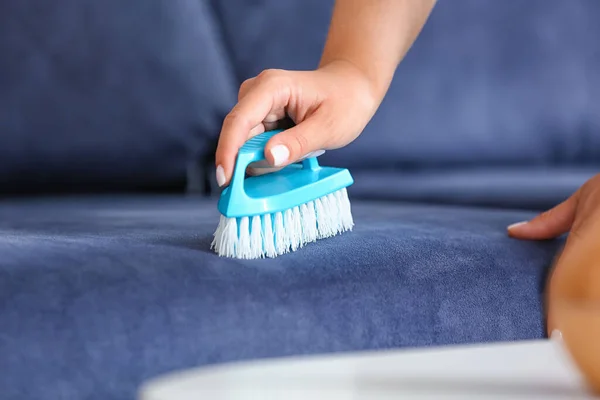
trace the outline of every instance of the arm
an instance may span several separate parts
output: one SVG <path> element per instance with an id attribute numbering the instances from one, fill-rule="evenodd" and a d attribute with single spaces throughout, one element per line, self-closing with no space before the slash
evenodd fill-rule
<path id="1" fill-rule="evenodd" d="M 350 63 L 368 77 L 373 86 L 373 91 L 376 98 L 380 100 L 385 96 L 397 67 L 404 57 L 420 33 L 437 0 L 336 0 L 328 35 L 320 65 L 324 66 L 334 61 L 345 61 Z"/>
<path id="2" fill-rule="evenodd" d="M 329 31 L 319 68 L 314 71 L 267 70 L 243 83 L 238 94 L 238 103 L 225 118 L 219 140 L 216 156 L 217 183 L 222 187 L 230 181 L 238 150 L 248 138 L 279 126 L 277 122 L 289 116 L 296 125 L 274 136 L 265 147 L 265 155 L 270 166 L 283 167 L 315 151 L 334 149 L 345 146 L 358 137 L 377 109 L 389 87 L 396 68 L 415 40 L 433 7 L 435 0 L 336 0 Z"/>

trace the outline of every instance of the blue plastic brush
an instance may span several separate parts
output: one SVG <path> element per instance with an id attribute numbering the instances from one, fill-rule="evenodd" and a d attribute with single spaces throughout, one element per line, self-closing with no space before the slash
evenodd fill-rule
<path id="1" fill-rule="evenodd" d="M 218 205 L 221 216 L 211 247 L 221 256 L 244 259 L 254 259 L 266 257 L 274 257 L 300 248 L 319 239 L 333 236 L 352 229 L 354 224 L 349 200 L 346 188 L 354 183 L 348 169 L 327 167 L 321 167 L 315 157 L 306 159 L 299 163 L 292 164 L 276 172 L 246 178 L 246 170 L 249 164 L 265 159 L 264 148 L 270 138 L 282 131 L 274 130 L 259 135 L 247 141 L 239 151 L 231 183 L 221 194 Z"/>

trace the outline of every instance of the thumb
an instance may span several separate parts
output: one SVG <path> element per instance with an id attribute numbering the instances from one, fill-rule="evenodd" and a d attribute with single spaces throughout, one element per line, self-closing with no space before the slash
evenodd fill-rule
<path id="1" fill-rule="evenodd" d="M 318 151 L 323 149 L 328 137 L 325 131 L 330 124 L 324 123 L 324 119 L 319 112 L 317 112 L 297 125 L 274 136 L 267 144 L 265 148 L 265 155 L 269 164 L 277 167 L 281 167 L 295 162 L 305 157 L 310 153 Z"/>
<path id="2" fill-rule="evenodd" d="M 541 240 L 554 238 L 567 232 L 571 229 L 575 216 L 577 205 L 577 193 L 555 207 L 537 216 L 531 220 L 514 224 L 508 227 L 508 232 L 509 236 L 520 239 Z"/>

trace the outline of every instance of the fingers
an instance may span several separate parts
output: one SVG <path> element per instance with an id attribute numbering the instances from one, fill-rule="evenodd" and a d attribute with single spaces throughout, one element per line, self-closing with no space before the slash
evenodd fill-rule
<path id="1" fill-rule="evenodd" d="M 537 216 L 531 220 L 514 224 L 508 227 L 508 232 L 510 236 L 520 239 L 541 240 L 554 238 L 568 232 L 572 227 L 577 206 L 577 193 L 557 206 Z"/>
<path id="2" fill-rule="evenodd" d="M 569 234 L 564 247 L 557 257 L 550 274 L 546 291 L 547 326 L 549 334 L 556 329 L 562 330 L 560 319 L 560 308 L 565 305 L 589 301 L 596 303 L 600 294 L 600 270 L 597 265 L 600 253 L 597 243 L 597 226 L 592 231 L 582 234 L 578 231 L 573 231 Z"/>
<path id="3" fill-rule="evenodd" d="M 255 78 L 250 78 L 242 83 L 238 95 L 238 102 L 242 100 L 245 96 L 252 88 L 254 86 Z M 265 132 L 265 130 L 271 129 L 265 126 L 264 122 L 260 123 L 252 128 L 248 134 L 248 138 L 251 138 Z M 269 116 L 266 117 L 269 118 Z"/>
<path id="4" fill-rule="evenodd" d="M 240 86 L 240 88 L 238 94 L 238 102 L 242 100 L 245 95 L 250 91 L 256 81 L 256 78 L 252 78 L 245 80 Z"/>
<path id="5" fill-rule="evenodd" d="M 316 112 L 299 124 L 274 136 L 267 144 L 265 148 L 265 155 L 270 165 L 277 167 L 285 166 L 312 155 L 311 152 L 322 152 L 326 147 L 328 135 L 322 134 L 329 124 L 325 123 L 325 113 L 319 108 Z M 320 155 L 318 153 L 313 154 Z"/>
<path id="6" fill-rule="evenodd" d="M 256 126 L 252 128 L 248 137 L 251 138 L 268 130 L 271 130 L 277 128 L 278 122 L 286 117 L 286 111 L 284 107 L 282 107 L 276 110 L 273 110 L 265 117 L 263 121 Z M 256 78 L 250 78 L 242 83 L 238 95 L 238 102 L 242 100 L 252 89 L 255 86 Z"/>
<path id="7" fill-rule="evenodd" d="M 247 170 L 247 173 L 252 176 L 257 176 L 269 173 L 276 172 L 284 167 L 275 167 L 271 166 L 267 160 L 263 160 L 263 161 L 252 163 Z M 318 150 L 309 153 L 306 156 L 299 159 L 296 161 L 301 161 L 307 158 L 318 157 L 325 153 L 325 150 Z"/>
<path id="8" fill-rule="evenodd" d="M 248 139 L 258 135 L 265 132 L 266 130 L 266 126 L 262 123 L 259 124 L 251 129 L 248 135 Z"/>
<path id="9" fill-rule="evenodd" d="M 216 153 L 217 179 L 218 186 L 223 186 L 229 183 L 234 169 L 236 155 L 239 149 L 251 134 L 255 135 L 264 131 L 265 127 L 262 123 L 267 117 L 269 121 L 279 117 L 281 113 L 285 114 L 285 110 L 290 98 L 290 88 L 285 77 L 276 73 L 271 72 L 260 75 L 251 82 L 246 84 L 242 94 L 241 99 L 227 116 L 224 121 L 220 135 Z"/>

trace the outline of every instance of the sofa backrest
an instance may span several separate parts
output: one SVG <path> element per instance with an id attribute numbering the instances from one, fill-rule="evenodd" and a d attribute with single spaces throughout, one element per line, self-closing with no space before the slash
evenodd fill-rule
<path id="1" fill-rule="evenodd" d="M 329 162 L 356 168 L 428 168 L 472 165 L 527 165 L 600 163 L 600 18 L 600 2 L 596 0 L 522 0 L 500 1 L 463 0 L 439 0 L 432 15 L 419 38 L 399 68 L 392 86 L 378 113 L 358 140 L 350 147 L 325 154 Z M 214 0 L 239 82 L 267 68 L 309 69 L 317 66 L 334 0 L 283 1 L 279 0 Z"/>
<path id="2" fill-rule="evenodd" d="M 0 5 L 0 192 L 78 189 L 118 189 L 157 188 L 188 185 L 190 177 L 201 183 L 204 166 L 208 168 L 223 117 L 235 103 L 237 88 L 242 81 L 266 68 L 308 69 L 317 66 L 334 0 L 110 0 L 98 1 L 52 0 L 3 0 Z M 514 0 L 510 1 L 440 0 L 424 30 L 398 70 L 394 83 L 379 111 L 360 138 L 346 149 L 325 153 L 326 163 L 357 169 L 446 168 L 454 166 L 588 164 L 600 161 L 600 2 L 596 0 Z"/>
<path id="3" fill-rule="evenodd" d="M 230 65 L 220 41 L 220 28 L 215 25 L 210 7 L 205 1 L 187 0 L 52 0 L 3 0 L 0 5 L 0 191 L 127 190 L 185 187 L 188 166 L 212 151 L 222 120 L 235 100 L 236 85 L 229 70 Z"/>

